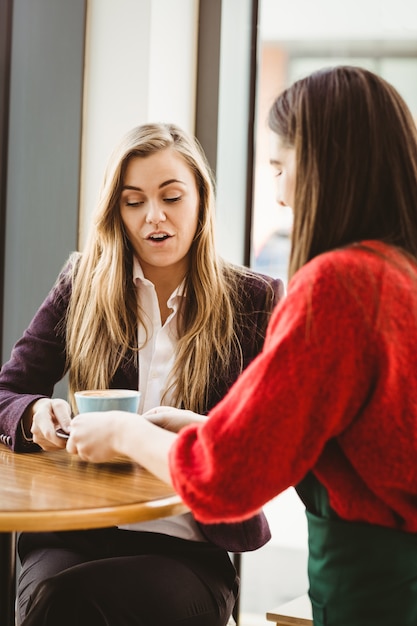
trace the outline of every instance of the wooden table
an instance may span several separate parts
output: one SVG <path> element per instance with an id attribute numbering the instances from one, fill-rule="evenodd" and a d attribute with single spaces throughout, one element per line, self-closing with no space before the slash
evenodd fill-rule
<path id="1" fill-rule="evenodd" d="M 14 626 L 15 580 L 16 568 L 15 551 L 17 531 L 54 531 L 105 527 L 154 519 L 183 513 L 189 511 L 173 489 L 137 465 L 121 459 L 113 463 L 97 464 L 86 463 L 68 454 L 65 450 L 24 454 L 13 453 L 8 448 L 0 446 L 0 626 Z"/>
<path id="2" fill-rule="evenodd" d="M 286 603 L 271 611 L 267 612 L 266 616 L 267 620 L 272 622 L 277 626 L 313 626 L 312 611 L 311 604 L 308 596 L 306 593 L 305 595 L 298 597 L 291 601 Z"/>

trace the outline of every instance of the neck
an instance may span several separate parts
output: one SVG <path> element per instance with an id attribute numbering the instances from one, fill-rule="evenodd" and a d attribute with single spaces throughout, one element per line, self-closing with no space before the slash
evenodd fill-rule
<path id="1" fill-rule="evenodd" d="M 158 300 L 162 324 L 164 323 L 171 312 L 167 305 L 167 301 L 173 292 L 180 284 L 185 277 L 186 271 L 184 267 L 176 268 L 178 270 L 173 272 L 174 268 L 154 267 L 150 268 L 142 268 L 145 278 L 151 281 L 154 285 Z"/>
<path id="2" fill-rule="evenodd" d="M 153 283 L 157 292 L 161 292 L 168 293 L 168 297 L 178 286 L 184 278 L 186 272 L 183 267 L 178 271 L 173 272 L 171 268 L 153 268 L 150 270 L 143 269 L 144 277 Z"/>

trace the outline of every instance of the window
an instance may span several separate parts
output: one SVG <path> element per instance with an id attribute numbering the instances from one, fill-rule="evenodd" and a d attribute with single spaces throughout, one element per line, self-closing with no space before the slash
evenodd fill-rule
<path id="1" fill-rule="evenodd" d="M 378 73 L 394 85 L 406 100 L 417 121 L 417 5 L 410 0 L 401 0 L 394 5 L 376 0 L 355 0 L 345 4 L 345 8 L 329 0 L 312 3 L 308 0 L 296 0 L 291 2 L 280 0 L 260 0 L 260 36 L 258 74 L 256 145 L 251 243 L 251 264 L 254 269 L 286 280 L 290 247 L 290 238 L 292 215 L 290 210 L 277 206 L 274 199 L 273 182 L 268 161 L 268 133 L 266 119 L 268 110 L 276 95 L 296 80 L 320 68 L 342 64 L 360 65 Z"/>

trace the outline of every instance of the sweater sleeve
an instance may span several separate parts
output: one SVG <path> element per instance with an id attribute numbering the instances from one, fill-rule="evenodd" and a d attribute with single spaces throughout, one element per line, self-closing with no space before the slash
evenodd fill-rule
<path id="1" fill-rule="evenodd" d="M 371 327 L 372 312 L 366 315 L 369 287 L 362 281 L 358 292 L 346 278 L 344 271 L 323 255 L 300 270 L 290 283 L 287 297 L 277 306 L 270 323 L 263 351 L 243 373 L 227 395 L 209 414 L 209 420 L 203 425 L 189 427 L 180 433 L 170 452 L 170 467 L 174 486 L 199 520 L 206 522 L 235 521 L 247 518 L 280 492 L 297 483 L 316 463 L 326 443 L 347 428 L 366 400 L 375 360 L 369 338 Z"/>

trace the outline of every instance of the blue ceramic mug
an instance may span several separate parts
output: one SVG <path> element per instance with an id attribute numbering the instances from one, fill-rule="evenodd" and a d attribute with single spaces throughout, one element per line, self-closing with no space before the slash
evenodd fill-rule
<path id="1" fill-rule="evenodd" d="M 88 390 L 75 392 L 75 399 L 79 413 L 102 411 L 119 410 L 135 413 L 139 412 L 138 411 L 141 392 L 135 390 L 113 389 L 105 389 L 103 390 Z"/>

